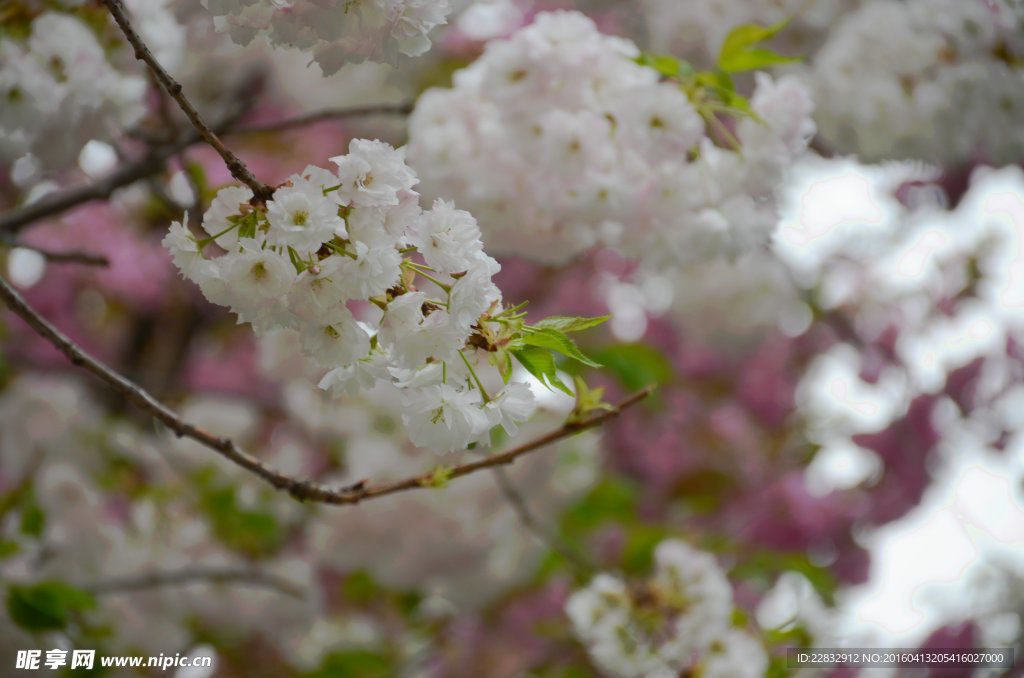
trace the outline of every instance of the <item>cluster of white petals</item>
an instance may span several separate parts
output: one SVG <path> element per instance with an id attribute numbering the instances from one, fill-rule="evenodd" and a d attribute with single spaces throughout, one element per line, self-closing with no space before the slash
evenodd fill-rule
<path id="1" fill-rule="evenodd" d="M 718 0 L 696 3 L 667 0 L 645 0 L 647 23 L 655 49 L 705 62 L 716 58 L 724 37 L 738 25 L 753 23 L 768 26 L 787 19 L 791 22 L 773 40 L 781 52 L 802 57 L 805 65 L 786 68 L 808 86 L 816 103 L 815 120 L 825 144 L 836 152 L 856 154 L 866 161 L 913 158 L 948 164 L 980 162 L 999 165 L 1018 162 L 1024 154 L 1024 132 L 1019 122 L 1024 114 L 1024 16 L 1019 0 L 957 1 L 953 0 Z"/>
<path id="2" fill-rule="evenodd" d="M 446 23 L 450 8 L 447 0 L 203 0 L 203 5 L 215 16 L 218 30 L 226 31 L 236 44 L 247 45 L 255 37 L 263 35 L 273 46 L 295 48 L 311 53 L 326 75 L 332 74 L 347 62 L 373 61 L 392 62 L 400 55 L 419 56 L 426 52 L 432 44 L 428 35 L 433 28 Z"/>
<path id="3" fill-rule="evenodd" d="M 681 540 L 666 540 L 655 549 L 656 571 L 640 590 L 632 589 L 623 581 L 607 573 L 598 574 L 588 586 L 574 593 L 567 602 L 566 609 L 579 639 L 583 642 L 596 665 L 609 675 L 625 678 L 676 678 L 700 666 L 699 675 L 709 678 L 753 678 L 763 676 L 768 665 L 766 652 L 758 639 L 732 624 L 733 606 L 731 586 L 712 556 L 696 550 Z"/>
<path id="4" fill-rule="evenodd" d="M 501 292 L 490 279 L 501 267 L 483 251 L 479 229 L 473 216 L 440 199 L 427 212 L 420 209 L 415 175 L 405 162 L 404 153 L 381 141 L 352 140 L 348 154 L 332 158 L 336 171 L 310 166 L 281 185 L 264 205 L 251 205 L 252 191 L 238 186 L 221 189 L 202 219 L 207 239 L 197 241 L 184 222 L 175 222 L 164 240 L 183 276 L 195 282 L 210 301 L 231 308 L 242 322 L 250 322 L 259 335 L 277 327 L 297 330 L 304 355 L 326 371 L 320 388 L 353 394 L 383 381 L 403 390 L 403 420 L 414 443 L 443 453 L 488 441 L 490 430 L 500 425 L 510 433 L 534 411 L 533 394 L 525 384 L 512 382 L 488 396 L 478 372 L 486 366 L 468 340 L 502 313 Z M 202 250 L 213 241 L 227 253 L 210 259 Z"/>
<path id="5" fill-rule="evenodd" d="M 739 147 L 714 142 L 703 118 L 677 83 L 660 81 L 659 73 L 634 61 L 640 50 L 629 40 L 601 34 L 590 19 L 577 12 L 543 13 L 509 39 L 489 42 L 481 59 L 455 75 L 452 90 L 429 90 L 420 98 L 410 124 L 410 163 L 424 174 L 423 195 L 450 195 L 478 217 L 492 253 L 516 253 L 548 262 L 563 261 L 594 245 L 607 245 L 657 264 L 739 253 L 766 239 L 776 224 L 773 191 L 793 157 L 802 151 L 814 129 L 809 117 L 812 107 L 806 90 L 793 78 L 776 81 L 759 72 L 751 106 L 761 120 L 743 119 L 729 135 Z"/>
<path id="6" fill-rule="evenodd" d="M 857 152 L 864 160 L 911 157 L 946 163 L 977 161 L 998 164 L 1019 161 L 1024 155 L 1024 73 L 1024 13 L 1009 0 L 964 3 L 958 0 L 873 0 L 833 24 L 824 46 L 814 57 L 806 77 L 819 104 L 816 118 L 823 138 L 840 152 Z"/>
<path id="7" fill-rule="evenodd" d="M 143 98 L 146 88 L 145 78 L 124 74 L 112 67 L 94 31 L 83 21 L 69 14 L 48 11 L 34 18 L 27 38 L 22 41 L 0 36 L 0 163 L 13 162 L 29 154 L 45 166 L 58 167 L 73 163 L 84 145 L 91 140 L 109 140 L 122 129 L 138 122 L 145 113 Z"/>

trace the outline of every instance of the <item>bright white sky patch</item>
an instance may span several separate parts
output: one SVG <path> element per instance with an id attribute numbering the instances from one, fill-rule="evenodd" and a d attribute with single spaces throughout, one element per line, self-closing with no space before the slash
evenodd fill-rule
<path id="1" fill-rule="evenodd" d="M 976 171 L 970 192 L 953 213 L 929 207 L 908 214 L 892 197 L 889 189 L 902 173 L 928 172 L 911 166 L 859 167 L 853 161 L 811 159 L 797 167 L 774 249 L 802 279 L 814 281 L 827 260 L 832 259 L 822 293 L 825 303 L 838 303 L 866 289 L 881 305 L 896 304 L 903 313 L 898 353 L 909 369 L 909 382 L 902 375 L 883 373 L 877 385 L 860 380 L 858 352 L 849 346 L 838 346 L 815 360 L 798 390 L 798 405 L 812 420 L 810 433 L 823 448 L 805 474 L 809 492 L 820 495 L 857 484 L 878 472 L 877 456 L 850 443 L 848 433 L 878 431 L 902 411 L 913 394 L 940 389 L 948 372 L 983 354 L 999 354 L 1008 334 L 1024 327 L 1024 173 L 1018 168 Z M 873 554 L 870 581 L 840 596 L 840 634 L 852 645 L 915 646 L 941 625 L 980 613 L 977 587 L 991 561 L 1024 563 L 1024 502 L 1019 483 L 1024 474 L 1024 440 L 1000 456 L 986 449 L 983 426 L 964 427 L 953 414 L 943 427 L 945 460 L 921 504 L 902 519 L 865 535 L 862 540 Z M 959 305 L 955 317 L 924 320 L 936 292 L 944 289 L 943 267 L 965 254 L 977 252 L 985 281 L 977 299 Z M 1024 387 L 1012 388 L 995 416 L 1005 424 L 1024 426 L 1018 407 L 1024 407 Z M 835 265 L 836 256 L 863 262 L 845 270 Z M 857 323 L 871 318 L 868 308 Z"/>
<path id="2" fill-rule="evenodd" d="M 783 215 L 775 237 L 775 250 L 800 276 L 816 271 L 823 260 L 839 250 L 859 243 L 869 243 L 891 230 L 895 219 L 896 201 L 882 190 L 877 179 L 882 170 L 866 168 L 851 160 L 827 160 L 812 155 L 794 165 L 787 193 L 781 202 Z"/>
<path id="3" fill-rule="evenodd" d="M 922 504 L 901 520 L 878 529 L 865 540 L 873 555 L 871 578 L 866 585 L 852 589 L 841 598 L 842 631 L 851 638 L 866 636 L 884 646 L 915 646 L 946 620 L 956 621 L 980 612 L 971 579 L 980 574 L 985 559 L 998 556 L 1001 561 L 1024 562 L 1024 502 L 1016 485 L 1021 469 L 976 447 L 952 462 L 929 490 Z"/>

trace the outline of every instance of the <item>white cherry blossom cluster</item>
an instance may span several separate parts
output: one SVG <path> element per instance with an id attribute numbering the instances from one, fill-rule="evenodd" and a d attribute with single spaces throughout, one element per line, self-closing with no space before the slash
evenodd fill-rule
<path id="1" fill-rule="evenodd" d="M 717 118 L 707 121 L 677 82 L 662 80 L 658 72 L 633 60 L 641 53 L 631 41 L 601 34 L 590 19 L 578 12 L 539 13 L 534 22 L 506 40 L 491 41 L 480 59 L 455 75 L 452 90 L 429 90 L 420 98 L 410 124 L 410 163 L 424 172 L 424 196 L 450 195 L 478 217 L 492 253 L 516 253 L 548 262 L 561 262 L 596 244 L 608 245 L 657 264 L 739 253 L 767 239 L 775 224 L 773 192 L 792 159 L 804 150 L 814 127 L 809 117 L 813 106 L 804 87 L 791 77 L 776 81 L 761 72 L 750 104 L 755 115 L 727 121 Z"/>
<path id="2" fill-rule="evenodd" d="M 46 167 L 58 167 L 73 163 L 84 144 L 91 140 L 108 140 L 120 130 L 138 122 L 145 113 L 143 98 L 146 88 L 145 78 L 119 72 L 111 64 L 95 33 L 85 22 L 69 14 L 49 11 L 33 18 L 27 39 L 21 40 L 0 36 L 0 163 L 11 163 L 29 154 Z"/>
<path id="3" fill-rule="evenodd" d="M 1024 13 L 1009 0 L 962 2 L 958 0 L 873 0 L 835 23 L 822 49 L 814 57 L 806 77 L 819 104 L 816 119 L 826 142 L 840 152 L 857 152 L 864 160 L 911 157 L 945 163 L 976 161 L 999 164 L 1019 162 L 1024 151 L 1024 39 Z"/>
<path id="4" fill-rule="evenodd" d="M 414 443 L 444 453 L 487 441 L 491 429 L 500 424 L 510 435 L 534 410 L 533 394 L 525 383 L 503 383 L 500 391 L 489 396 L 478 372 L 484 365 L 476 353 L 501 329 L 512 310 L 503 311 L 500 291 L 490 279 L 501 267 L 483 251 L 479 229 L 473 216 L 440 199 L 424 212 L 413 188 L 418 179 L 404 161 L 404 153 L 381 141 L 352 140 L 348 154 L 332 158 L 336 171 L 310 166 L 277 188 L 271 201 L 253 206 L 249 188 L 222 188 L 204 216 L 202 226 L 209 237 L 198 241 L 183 222 L 174 223 L 164 241 L 182 275 L 196 283 L 211 302 L 232 308 L 242 322 L 250 322 L 258 334 L 281 327 L 297 330 L 305 356 L 327 371 L 319 385 L 336 393 L 354 393 L 385 381 L 403 390 L 403 420 Z M 209 258 L 203 249 L 214 242 L 227 253 Z"/>
<path id="5" fill-rule="evenodd" d="M 1024 154 L 1024 135 L 1019 124 L 1024 106 L 1024 14 L 1017 0 L 970 1 L 948 0 L 756 0 L 718 0 L 702 3 L 686 3 L 673 0 L 646 0 L 647 22 L 656 49 L 699 59 L 715 57 L 727 32 L 740 23 L 772 24 L 788 19 L 792 20 L 776 38 L 787 54 L 803 54 L 808 65 L 790 69 L 811 89 L 816 106 L 815 119 L 825 144 L 840 153 L 856 153 L 865 160 L 916 158 L 947 164 L 974 162 L 1001 164 L 1018 162 Z"/>
<path id="6" fill-rule="evenodd" d="M 340 573 L 365 569 L 386 587 L 421 590 L 466 610 L 483 608 L 531 576 L 545 549 L 522 523 L 489 473 L 466 475 L 439 492 L 409 492 L 355 506 L 341 520 L 333 519 L 328 507 L 321 520 L 305 521 L 307 542 L 304 552 L 321 567 Z M 331 486 L 347 486 L 369 477 L 380 483 L 431 471 L 437 461 L 411 446 L 394 407 L 395 390 L 385 385 L 341 402 L 315 387 L 316 371 L 299 353 L 293 330 L 280 330 L 260 340 L 260 368 L 265 378 L 282 384 L 283 405 L 289 432 L 278 430 L 265 459 L 273 466 L 306 476 L 318 457 L 310 452 L 310 440 L 345 441 L 340 468 L 316 479 Z M 555 444 L 546 455 L 527 455 L 508 468 L 507 476 L 535 512 L 555 519 L 593 486 L 600 468 L 599 433 L 586 432 Z M 521 429 L 530 438 L 556 428 L 567 416 L 568 397 L 542 407 Z M 445 458 L 446 466 L 471 461 L 479 456 L 470 451 Z M 256 411 L 243 428 L 252 431 L 259 425 Z M 401 547 L 396 549 L 395 534 L 402 534 Z M 360 548 L 346 548 L 356 542 Z"/>
<path id="7" fill-rule="evenodd" d="M 431 47 L 429 32 L 437 26 L 445 24 L 450 10 L 448 0 L 203 0 L 203 4 L 215 17 L 218 30 L 227 31 L 233 41 L 245 46 L 258 35 L 265 36 L 273 46 L 296 48 L 310 53 L 326 75 L 331 75 L 347 62 L 360 62 L 367 59 L 380 62 L 393 62 L 400 55 L 415 57 L 423 54 Z"/>
<path id="8" fill-rule="evenodd" d="M 566 609 L 578 638 L 585 644 L 594 663 L 609 675 L 624 678 L 674 678 L 681 675 L 699 675 L 705 678 L 758 678 L 764 675 L 768 662 L 763 645 L 757 638 L 732 624 L 733 606 L 731 585 L 711 555 L 697 550 L 680 540 L 666 540 L 655 549 L 656 572 L 640 589 L 633 589 L 620 579 L 607 573 L 598 574 L 588 586 L 574 593 L 567 602 Z"/>

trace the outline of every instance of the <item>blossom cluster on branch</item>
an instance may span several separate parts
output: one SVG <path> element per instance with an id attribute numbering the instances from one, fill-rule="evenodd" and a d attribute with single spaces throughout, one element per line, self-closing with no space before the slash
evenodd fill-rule
<path id="1" fill-rule="evenodd" d="M 421 171 L 425 196 L 450 196 L 478 216 L 492 253 L 514 253 L 547 262 L 564 262 L 591 246 L 602 245 L 664 265 L 740 253 L 766 241 L 775 224 L 773 192 L 793 158 L 805 149 L 813 130 L 811 102 L 804 87 L 791 77 L 776 81 L 761 72 L 748 109 L 721 77 L 717 83 L 681 72 L 671 80 L 642 60 L 640 51 L 630 40 L 601 34 L 592 20 L 578 12 L 539 13 L 534 22 L 506 40 L 489 41 L 483 55 L 469 67 L 456 73 L 452 90 L 428 90 L 420 99 L 410 121 L 410 163 Z"/>
<path id="2" fill-rule="evenodd" d="M 427 51 L 432 43 L 428 35 L 433 28 L 446 23 L 450 8 L 447 0 L 330 0 L 326 2 L 311 0 L 203 0 L 203 4 L 214 16 L 219 29 L 227 32 L 235 43 L 246 45 L 259 35 L 266 36 L 273 46 L 297 48 L 311 53 L 325 75 L 333 75 L 345 62 L 369 59 L 376 61 L 393 61 L 400 55 L 415 57 Z"/>
<path id="3" fill-rule="evenodd" d="M 31 22 L 26 39 L 20 40 L 0 34 L 0 162 L 12 162 L 29 154 L 39 163 L 52 167 L 73 163 L 84 144 L 90 140 L 108 140 L 121 130 L 137 123 L 145 113 L 143 102 L 146 86 L 144 77 L 124 73 L 112 66 L 95 32 L 82 20 L 71 14 L 49 11 L 36 16 Z"/>
<path id="4" fill-rule="evenodd" d="M 524 343 L 572 353 L 571 343 L 557 327 L 534 332 L 523 324 L 518 308 L 503 308 L 500 291 L 490 279 L 501 267 L 483 251 L 479 229 L 472 215 L 438 199 L 430 210 L 421 211 L 414 172 L 405 164 L 404 153 L 381 141 L 353 140 L 347 155 L 333 157 L 336 173 L 311 165 L 276 189 L 273 199 L 253 206 L 251 189 L 240 187 L 222 188 L 204 215 L 202 226 L 209 237 L 197 241 L 184 221 L 173 224 L 165 242 L 183 276 L 196 282 L 209 300 L 232 309 L 242 322 L 250 322 L 259 334 L 278 327 L 297 329 L 305 356 L 328 371 L 319 385 L 336 393 L 354 393 L 383 381 L 403 390 L 403 420 L 414 443 L 445 453 L 488 442 L 491 429 L 500 425 L 511 435 L 536 407 L 528 385 L 510 381 L 513 355 L 530 370 L 533 353 L 509 352 Z M 487 355 L 501 389 L 489 394 L 478 372 L 488 364 L 478 354 Z M 227 253 L 208 258 L 203 249 L 214 243 Z"/>
<path id="5" fill-rule="evenodd" d="M 843 17 L 832 26 L 829 38 L 815 57 L 806 78 L 819 104 L 818 121 L 823 138 L 839 152 L 856 151 L 867 160 L 897 157 L 914 157 L 944 163 L 964 162 L 975 158 L 994 163 L 1014 162 L 1024 154 L 1024 134 L 1019 123 L 1024 113 L 1024 14 L 1009 1 L 963 2 L 956 0 L 884 0 L 865 4 L 860 10 Z"/>
<path id="6" fill-rule="evenodd" d="M 214 654 L 219 673 L 293 675 L 667 678 L 785 676 L 785 649 L 817 647 L 839 637 L 831 611 L 845 588 L 875 576 L 866 534 L 924 504 L 953 447 L 1013 453 L 1022 441 L 1014 406 L 1020 398 L 1020 168 L 973 175 L 970 191 L 943 193 L 941 168 L 814 158 L 814 151 L 922 157 L 948 164 L 1020 159 L 1021 0 L 558 0 L 16 0 L 0 8 L 0 203 L 0 304 L 0 438 L 0 664 L 28 646 L 93 646 L 109 652 Z M 275 47 L 209 53 L 196 47 L 223 39 Z M 579 347 L 568 335 L 609 320 L 610 333 Z M 868 193 L 835 187 L 847 173 L 878 184 Z M 407 129 L 367 118 L 414 111 Z M 601 401 L 604 390 L 634 392 L 615 407 Z M 600 389 L 587 387 L 585 367 L 603 367 Z M 960 197 L 947 222 L 935 213 Z"/>
<path id="7" fill-rule="evenodd" d="M 638 589 L 632 589 L 621 579 L 606 573 L 599 574 L 584 588 L 574 593 L 568 600 L 566 607 L 578 637 L 585 643 L 592 658 L 608 675 L 626 678 L 673 678 L 688 670 L 699 670 L 696 675 L 712 678 L 757 678 L 764 675 L 768 662 L 761 641 L 733 624 L 732 588 L 711 554 L 700 552 L 681 540 L 666 540 L 655 548 L 656 572 Z"/>
<path id="8" fill-rule="evenodd" d="M 1024 110 L 1024 13 L 1016 0 L 961 1 L 957 0 L 790 0 L 774 1 L 720 0 L 704 3 L 646 0 L 648 25 L 655 48 L 702 62 L 716 58 L 730 30 L 739 23 L 791 23 L 772 43 L 783 51 L 801 56 L 806 63 L 780 70 L 799 78 L 813 93 L 821 142 L 837 153 L 855 153 L 866 160 L 915 158 L 948 165 L 980 161 L 998 164 L 1018 161 L 1024 151 L 1019 121 Z"/>

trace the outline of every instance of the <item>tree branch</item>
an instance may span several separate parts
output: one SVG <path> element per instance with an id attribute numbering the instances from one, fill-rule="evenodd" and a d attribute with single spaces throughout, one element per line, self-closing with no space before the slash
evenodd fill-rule
<path id="1" fill-rule="evenodd" d="M 0 218 L 0 234 L 14 234 L 30 223 L 62 212 L 83 203 L 109 198 L 115 190 L 143 178 L 160 172 L 168 159 L 177 153 L 200 140 L 198 133 L 192 133 L 173 144 L 152 148 L 143 156 L 119 167 L 103 178 L 91 183 L 73 187 L 49 194 L 30 204 L 9 211 Z"/>
<path id="2" fill-rule="evenodd" d="M 101 267 L 110 267 L 110 261 L 106 256 L 82 250 L 66 250 L 56 251 L 25 244 L 0 236 L 0 245 L 34 251 L 41 255 L 48 261 L 54 263 L 71 263 Z"/>
<path id="3" fill-rule="evenodd" d="M 328 108 L 269 123 L 245 125 L 237 127 L 225 133 L 233 135 L 277 132 L 309 125 L 326 120 L 332 120 L 379 115 L 409 115 L 415 106 L 412 102 L 390 103 L 340 108 Z"/>
<path id="4" fill-rule="evenodd" d="M 117 189 L 161 172 L 169 159 L 202 140 L 199 132 L 190 129 L 175 140 L 169 140 L 150 146 L 143 156 L 118 167 L 111 173 L 92 183 L 76 186 L 48 194 L 35 202 L 7 212 L 0 217 L 0 236 L 9 236 L 17 233 L 26 226 L 38 220 L 49 217 L 90 201 L 108 199 Z M 242 97 L 243 91 L 228 95 L 233 100 L 243 100 L 239 103 L 231 106 L 229 111 L 213 127 L 220 132 L 226 129 L 249 110 L 249 102 Z M 240 90 L 244 90 L 255 86 L 251 78 L 238 85 Z"/>
<path id="5" fill-rule="evenodd" d="M 372 484 L 367 480 L 334 490 L 309 481 L 294 478 L 268 466 L 238 446 L 229 438 L 216 436 L 184 420 L 175 412 L 144 389 L 85 352 L 34 310 L 6 280 L 0 277 L 0 296 L 8 307 L 46 340 L 67 356 L 72 363 L 89 371 L 139 408 L 165 425 L 179 437 L 187 437 L 207 447 L 226 459 L 259 477 L 278 490 L 285 491 L 298 500 L 334 504 L 355 504 L 361 501 L 398 492 L 434 486 L 436 477 L 435 471 L 388 483 Z M 616 407 L 581 422 L 567 423 L 555 430 L 508 451 L 448 469 L 444 474 L 446 479 L 458 478 L 483 469 L 509 465 L 521 456 L 559 440 L 601 425 L 652 394 L 653 385 L 631 395 Z"/>
<path id="6" fill-rule="evenodd" d="M 181 86 L 159 63 L 141 38 L 132 27 L 125 10 L 120 0 L 102 0 L 134 49 L 136 59 L 143 61 L 148 67 L 162 87 L 175 101 L 188 118 L 203 140 L 221 156 L 234 178 L 250 187 L 258 200 L 269 200 L 273 194 L 273 188 L 257 179 L 240 159 L 226 147 L 184 94 Z"/>
<path id="7" fill-rule="evenodd" d="M 83 589 L 97 595 L 104 595 L 166 587 L 183 586 L 198 583 L 214 583 L 248 585 L 266 588 L 300 599 L 305 599 L 305 591 L 286 579 L 251 567 L 210 567 L 197 566 L 173 570 L 162 571 L 158 570 L 103 580 L 82 586 Z"/>

